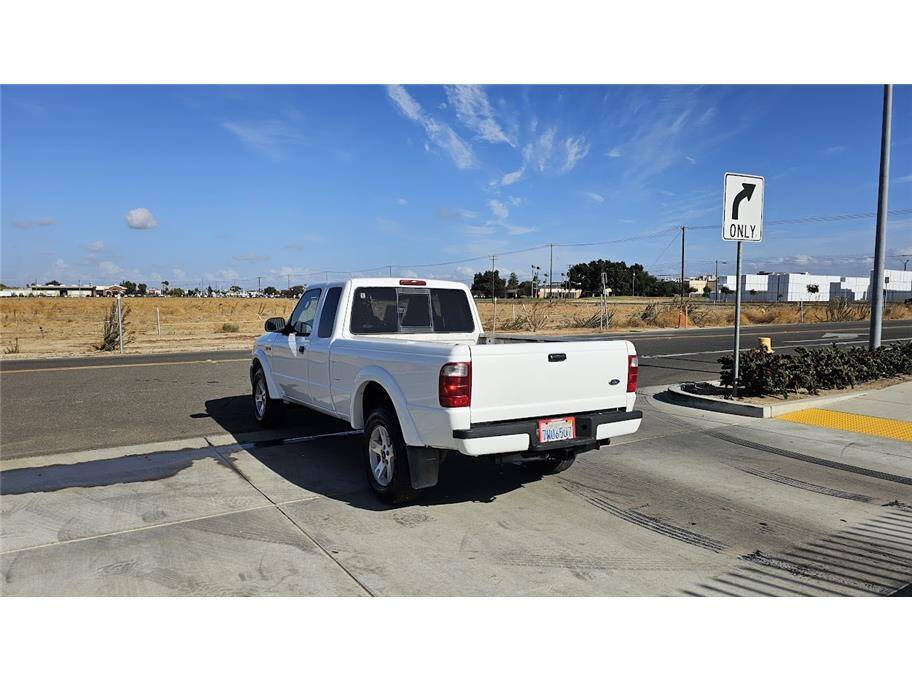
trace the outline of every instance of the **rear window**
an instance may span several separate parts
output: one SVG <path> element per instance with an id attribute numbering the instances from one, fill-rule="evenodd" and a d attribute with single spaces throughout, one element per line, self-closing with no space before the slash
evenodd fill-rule
<path id="1" fill-rule="evenodd" d="M 355 290 L 350 329 L 354 334 L 474 332 L 474 322 L 465 292 L 459 289 L 375 287 L 360 287 Z"/>

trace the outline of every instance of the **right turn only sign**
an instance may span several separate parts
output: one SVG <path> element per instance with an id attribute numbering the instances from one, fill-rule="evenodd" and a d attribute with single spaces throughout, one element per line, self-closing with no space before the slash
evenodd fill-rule
<path id="1" fill-rule="evenodd" d="M 759 242 L 762 240 L 763 220 L 764 178 L 759 176 L 726 173 L 724 177 L 724 206 L 722 240 Z"/>

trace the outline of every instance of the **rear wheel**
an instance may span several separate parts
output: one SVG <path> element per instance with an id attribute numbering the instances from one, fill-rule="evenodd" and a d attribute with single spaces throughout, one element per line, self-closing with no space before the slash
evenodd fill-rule
<path id="1" fill-rule="evenodd" d="M 271 426 L 276 424 L 281 421 L 284 410 L 284 406 L 281 400 L 272 399 L 269 395 L 268 387 L 263 369 L 260 367 L 255 371 L 252 383 L 253 405 L 254 416 L 257 422 L 264 426 Z"/>
<path id="2" fill-rule="evenodd" d="M 415 498 L 418 494 L 411 484 L 406 446 L 396 417 L 388 409 L 381 407 L 373 411 L 366 422 L 364 432 L 364 458 L 368 482 L 380 499 L 389 504 L 400 504 Z"/>
<path id="3" fill-rule="evenodd" d="M 568 469 L 575 461 L 575 455 L 564 459 L 549 458 L 544 460 L 537 460 L 523 463 L 523 466 L 530 471 L 540 475 L 549 475 L 559 473 Z"/>

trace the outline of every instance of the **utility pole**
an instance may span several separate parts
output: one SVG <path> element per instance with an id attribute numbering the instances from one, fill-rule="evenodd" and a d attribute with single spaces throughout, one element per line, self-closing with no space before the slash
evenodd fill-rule
<path id="1" fill-rule="evenodd" d="M 495 257 L 493 254 L 491 257 L 492 264 L 491 271 L 491 288 L 493 308 L 492 337 L 496 332 L 496 286 L 495 263 Z"/>
<path id="2" fill-rule="evenodd" d="M 899 258 L 903 260 L 903 271 L 906 271 L 908 263 L 912 260 L 912 254 L 898 254 Z"/>
<path id="3" fill-rule="evenodd" d="M 392 265 L 390 265 L 388 266 L 389 272 L 389 277 L 392 277 Z"/>
<path id="4" fill-rule="evenodd" d="M 549 277 L 549 287 L 548 298 L 551 298 L 553 291 L 553 249 L 554 243 L 549 243 L 550 250 L 550 254 Z"/>
<path id="5" fill-rule="evenodd" d="M 685 294 L 685 279 L 684 281 L 685 273 L 685 235 L 686 227 L 681 225 L 681 268 L 680 272 L 682 305 Z"/>
<path id="6" fill-rule="evenodd" d="M 888 205 L 890 148 L 891 138 L 892 95 L 892 85 L 884 84 L 879 186 L 877 212 L 877 223 L 875 237 L 874 271 L 871 283 L 872 290 L 871 307 L 871 318 L 869 338 L 869 347 L 873 349 L 881 346 L 881 340 L 884 294 L 884 277 L 885 233 Z"/>
<path id="7" fill-rule="evenodd" d="M 262 277 L 261 276 L 257 276 L 258 283 L 258 287 L 257 291 L 260 292 L 261 290 L 261 281 Z"/>
<path id="8" fill-rule="evenodd" d="M 635 296 L 635 286 L 636 272 L 632 270 L 632 285 L 631 296 Z"/>
<path id="9" fill-rule="evenodd" d="M 718 267 L 720 262 L 727 265 L 727 262 L 716 259 L 715 262 L 715 279 L 714 290 L 715 288 L 714 304 L 718 303 L 719 285 L 719 274 Z"/>
<path id="10" fill-rule="evenodd" d="M 286 289 L 290 289 L 290 274 L 286 274 L 287 281 L 287 285 Z"/>

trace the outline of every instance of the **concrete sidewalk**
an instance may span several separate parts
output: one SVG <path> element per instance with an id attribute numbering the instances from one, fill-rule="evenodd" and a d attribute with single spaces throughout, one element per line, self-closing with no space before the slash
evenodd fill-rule
<path id="1" fill-rule="evenodd" d="M 830 429 L 853 432 L 886 439 L 912 442 L 912 380 L 839 402 L 833 405 L 834 409 L 822 409 L 814 408 L 797 411 L 776 418 L 782 420 Z"/>

